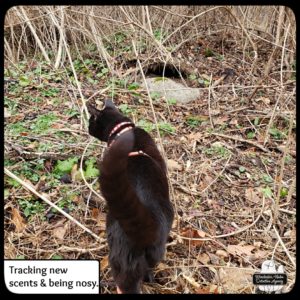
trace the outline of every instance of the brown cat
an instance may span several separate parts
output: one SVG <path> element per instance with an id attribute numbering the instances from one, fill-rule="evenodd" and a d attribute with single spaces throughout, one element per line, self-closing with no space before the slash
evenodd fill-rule
<path id="1" fill-rule="evenodd" d="M 110 267 L 119 293 L 139 293 L 141 282 L 152 278 L 152 269 L 164 257 L 165 246 L 174 216 L 172 205 L 169 198 L 169 191 L 165 163 L 150 135 L 142 129 L 135 126 L 130 119 L 120 113 L 111 100 L 106 100 L 104 109 L 98 110 L 90 104 L 86 105 L 91 116 L 89 122 L 89 133 L 100 140 L 108 143 L 108 148 L 100 165 L 100 185 L 102 193 L 107 202 L 108 212 L 106 221 L 108 244 L 110 249 L 109 256 Z"/>

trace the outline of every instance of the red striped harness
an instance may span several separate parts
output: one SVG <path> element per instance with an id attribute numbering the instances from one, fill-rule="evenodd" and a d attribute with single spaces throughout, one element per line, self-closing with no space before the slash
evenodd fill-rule
<path id="1" fill-rule="evenodd" d="M 122 122 L 118 124 L 112 129 L 112 130 L 109 135 L 108 140 L 115 134 L 116 134 L 115 136 L 109 144 L 108 142 L 108 147 L 109 147 L 114 143 L 115 139 L 124 133 L 134 128 L 134 124 L 130 122 Z M 129 157 L 135 156 L 139 156 L 141 155 L 150 157 L 149 155 L 141 150 L 137 150 L 139 151 L 133 151 L 129 153 L 128 154 Z M 127 126 L 123 128 L 119 133 L 118 131 L 119 129 L 125 125 L 127 125 Z"/>

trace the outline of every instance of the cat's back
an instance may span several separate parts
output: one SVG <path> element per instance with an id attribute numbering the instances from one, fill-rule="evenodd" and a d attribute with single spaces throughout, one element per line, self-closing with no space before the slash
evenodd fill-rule
<path id="1" fill-rule="evenodd" d="M 151 209 L 155 215 L 159 216 L 165 219 L 165 222 L 169 222 L 172 220 L 173 214 L 172 206 L 169 197 L 169 189 L 166 171 L 166 165 L 155 143 L 149 134 L 140 128 L 134 128 L 135 138 L 135 142 L 133 151 L 142 151 L 147 155 L 140 155 L 129 157 L 128 166 L 128 174 L 131 183 L 139 196 L 142 203 Z"/>

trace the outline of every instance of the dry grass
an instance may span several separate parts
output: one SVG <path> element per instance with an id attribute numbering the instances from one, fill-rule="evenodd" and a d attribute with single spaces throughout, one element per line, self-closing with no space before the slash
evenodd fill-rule
<path id="1" fill-rule="evenodd" d="M 12 105 L 9 109 L 15 112 L 6 118 L 6 126 L 24 122 L 24 127 L 31 126 L 30 119 L 50 111 L 59 116 L 46 133 L 22 132 L 15 133 L 9 126 L 5 130 L 5 158 L 11 162 L 5 167 L 28 181 L 23 170 L 25 161 L 36 165 L 41 158 L 49 164 L 38 172 L 39 178 L 34 188 L 38 191 L 49 184 L 44 177 L 49 175 L 58 159 L 77 156 L 81 159 L 77 166 L 81 172 L 86 158 L 101 155 L 104 145 L 91 139 L 87 133 L 87 115 L 85 103 L 88 99 L 108 97 L 112 92 L 117 105 L 126 104 L 130 109 L 127 113 L 136 121 L 143 119 L 156 125 L 152 133 L 166 159 L 175 161 L 169 171 L 171 194 L 176 213 L 165 260 L 156 269 L 156 283 L 143 286 L 146 293 L 258 293 L 252 282 L 252 274 L 259 271 L 263 260 L 273 259 L 284 266 L 288 276 L 288 282 L 283 291 L 290 291 L 295 281 L 295 155 L 295 72 L 296 26 L 293 12 L 286 7 L 270 6 L 193 6 L 136 6 L 92 7 L 88 6 L 30 7 L 17 6 L 7 12 L 5 22 L 5 64 L 7 83 L 5 95 Z M 108 249 L 105 240 L 105 203 L 100 197 L 97 183 L 87 180 L 75 180 L 70 184 L 63 183 L 48 188 L 47 198 L 56 203 L 65 197 L 65 188 L 70 195 L 79 191 L 71 200 L 76 209 L 68 212 L 70 219 L 57 215 L 50 221 L 34 213 L 29 220 L 24 217 L 19 200 L 32 199 L 32 194 L 21 186 L 14 187 L 5 176 L 5 186 L 9 193 L 5 200 L 5 257 L 11 259 L 22 256 L 28 259 L 48 259 L 56 255 L 69 259 L 98 259 L 101 263 L 102 293 L 114 293 L 114 287 L 107 262 Z M 176 79 L 201 89 L 201 97 L 195 102 L 185 105 L 171 105 L 162 99 L 158 100 L 146 90 L 138 89 L 135 95 L 128 87 L 130 83 L 144 80 L 147 66 L 159 62 L 187 70 L 195 77 L 203 79 L 204 85 L 186 76 Z M 97 66 L 87 66 L 86 59 L 96 61 L 107 68 L 107 73 L 96 82 L 87 81 L 87 77 L 96 78 Z M 158 125 L 163 121 L 175 127 L 173 134 L 162 134 Z M 12 90 L 13 80 L 20 84 L 22 75 L 30 78 L 30 84 L 21 86 L 18 91 Z M 72 217 L 101 238 L 101 243 L 73 222 Z M 49 88 L 56 88 L 56 98 L 65 99 L 56 106 L 54 96 L 42 94 Z M 234 69 L 235 76 L 221 77 L 225 68 Z M 77 117 L 67 117 L 64 112 L 68 108 L 78 112 Z M 39 105 L 33 105 L 32 99 L 43 95 Z M 40 74 L 32 73 L 38 65 L 42 70 Z M 63 238 L 57 234 L 57 227 L 64 231 Z M 50 143 L 52 148 L 45 149 L 39 145 Z M 121 80 L 128 80 L 124 86 L 116 83 Z M 62 78 L 55 81 L 51 76 Z M 287 194 L 281 192 L 285 187 Z"/>

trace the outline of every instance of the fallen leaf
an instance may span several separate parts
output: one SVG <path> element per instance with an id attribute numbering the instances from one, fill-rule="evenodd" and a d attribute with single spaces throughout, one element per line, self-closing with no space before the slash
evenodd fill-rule
<path id="1" fill-rule="evenodd" d="M 108 257 L 108 255 L 104 256 L 101 260 L 100 265 L 100 269 L 101 271 L 105 270 L 108 266 L 109 262 Z"/>
<path id="2" fill-rule="evenodd" d="M 253 286 L 253 275 L 255 272 L 255 270 L 250 270 L 235 268 L 220 268 L 219 271 L 219 278 L 220 282 L 224 289 L 228 293 L 236 293 L 240 290 L 244 290 L 247 286 Z"/>
<path id="3" fill-rule="evenodd" d="M 93 208 L 92 211 L 92 217 L 95 221 L 97 218 L 99 213 L 99 209 L 97 208 Z"/>
<path id="4" fill-rule="evenodd" d="M 228 257 L 228 253 L 226 251 L 222 250 L 217 250 L 216 253 L 217 256 L 222 257 Z"/>
<path id="5" fill-rule="evenodd" d="M 53 125 L 52 123 L 51 128 L 58 129 L 64 128 L 64 124 L 56 123 L 54 124 Z"/>
<path id="6" fill-rule="evenodd" d="M 213 120 L 214 124 L 216 125 L 220 125 L 226 123 L 227 123 L 227 122 L 229 118 L 229 116 L 221 116 L 223 117 L 218 117 Z"/>
<path id="7" fill-rule="evenodd" d="M 168 169 L 171 171 L 178 170 L 178 171 L 182 171 L 183 169 L 182 165 L 181 165 L 176 161 L 172 159 L 168 159 L 167 162 Z"/>
<path id="8" fill-rule="evenodd" d="M 53 235 L 60 240 L 63 240 L 64 238 L 64 236 L 67 230 L 67 223 L 63 226 L 59 226 L 54 229 L 53 230 Z"/>
<path id="9" fill-rule="evenodd" d="M 50 160 L 45 160 L 44 163 L 44 167 L 46 171 L 51 172 L 53 168 L 52 163 Z"/>
<path id="10" fill-rule="evenodd" d="M 210 258 L 208 254 L 206 253 L 202 253 L 197 257 L 197 261 L 198 260 L 204 265 L 206 265 L 210 262 Z"/>
<path id="11" fill-rule="evenodd" d="M 257 249 L 254 254 L 253 257 L 256 261 L 257 258 L 259 260 L 264 258 L 267 257 L 268 254 L 269 253 L 263 250 Z"/>
<path id="12" fill-rule="evenodd" d="M 195 132 L 194 134 L 193 132 L 188 135 L 187 136 L 188 140 L 194 141 L 199 140 L 200 140 L 200 139 L 203 135 L 203 133 L 199 132 Z"/>
<path id="13" fill-rule="evenodd" d="M 261 203 L 261 198 L 259 196 L 259 192 L 256 190 L 252 188 L 247 188 L 245 191 L 245 198 L 250 201 L 257 204 L 257 203 Z"/>
<path id="14" fill-rule="evenodd" d="M 197 239 L 201 238 L 201 237 L 198 232 L 198 230 L 191 228 L 184 228 L 181 232 L 181 236 L 193 239 L 193 238 Z M 189 242 L 194 246 L 198 246 L 203 244 L 203 241 L 201 240 L 184 240 L 185 243 L 189 243 Z"/>
<path id="15" fill-rule="evenodd" d="M 168 269 L 168 265 L 167 265 L 164 263 L 160 262 L 156 267 L 156 269 L 161 271 L 162 270 Z"/>
<path id="16" fill-rule="evenodd" d="M 16 233 L 17 232 L 21 232 L 25 229 L 26 225 L 26 223 L 23 218 L 20 214 L 19 210 L 15 208 L 12 208 L 12 221 L 15 226 Z"/>
<path id="17" fill-rule="evenodd" d="M 92 218 L 97 222 L 97 226 L 100 226 L 100 230 L 105 230 L 106 226 L 106 214 L 102 212 L 97 208 L 93 208 L 92 211 Z"/>
<path id="18" fill-rule="evenodd" d="M 256 99 L 257 102 L 262 101 L 264 104 L 269 105 L 270 103 L 270 99 L 266 97 L 260 97 Z"/>
<path id="19" fill-rule="evenodd" d="M 238 245 L 228 245 L 227 248 L 228 252 L 233 255 L 245 256 L 251 256 L 253 255 L 252 251 L 256 248 L 254 246 L 250 245 L 244 245 L 246 246 Z"/>
<path id="20" fill-rule="evenodd" d="M 219 287 L 217 285 L 211 284 L 210 283 L 209 287 L 200 288 L 195 290 L 195 293 L 198 294 L 219 294 L 220 292 L 218 291 Z"/>
<path id="21" fill-rule="evenodd" d="M 73 182 L 74 182 L 76 178 L 76 174 L 78 170 L 78 165 L 76 164 L 74 164 L 71 170 L 71 177 Z"/>
<path id="22" fill-rule="evenodd" d="M 31 143 L 25 148 L 30 149 L 36 149 L 39 145 L 40 144 L 36 141 L 35 141 Z"/>
<path id="23" fill-rule="evenodd" d="M 229 125 L 234 125 L 234 126 L 238 125 L 238 121 L 237 118 L 233 118 L 229 123 Z"/>
<path id="24" fill-rule="evenodd" d="M 195 290 L 195 293 L 198 294 L 210 294 L 210 287 L 205 287 L 203 288 L 199 288 Z"/>

